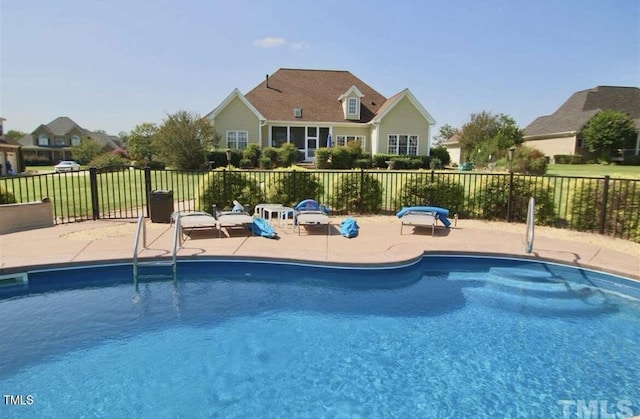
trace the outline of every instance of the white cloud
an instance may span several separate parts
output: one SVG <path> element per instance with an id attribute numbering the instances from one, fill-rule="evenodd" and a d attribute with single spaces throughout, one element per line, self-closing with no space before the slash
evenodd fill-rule
<path id="1" fill-rule="evenodd" d="M 289 46 L 294 49 L 300 49 L 307 48 L 310 46 L 305 42 L 289 42 Z"/>
<path id="2" fill-rule="evenodd" d="M 291 49 L 302 49 L 310 47 L 306 42 L 290 41 L 280 37 L 266 37 L 261 39 L 254 41 L 254 45 L 263 48 L 270 48 L 279 47 L 284 45 L 288 45 Z"/>
<path id="3" fill-rule="evenodd" d="M 254 41 L 254 45 L 264 48 L 278 47 L 286 43 L 285 39 L 284 38 L 274 37 L 266 37 L 261 39 Z"/>

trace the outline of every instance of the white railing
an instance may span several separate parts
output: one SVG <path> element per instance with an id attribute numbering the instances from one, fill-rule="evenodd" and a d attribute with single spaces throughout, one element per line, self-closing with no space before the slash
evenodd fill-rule
<path id="1" fill-rule="evenodd" d="M 530 197 L 527 213 L 526 229 L 525 234 L 525 249 L 524 249 L 526 253 L 532 253 L 534 240 L 535 220 L 535 201 L 534 197 Z"/>
<path id="2" fill-rule="evenodd" d="M 133 252 L 132 265 L 133 263 L 133 271 L 134 283 L 137 287 L 138 267 L 138 255 L 139 251 L 140 239 L 141 233 L 142 235 L 143 250 L 147 248 L 146 239 L 146 226 L 144 216 L 140 215 L 138 219 L 136 231 L 134 239 Z"/>

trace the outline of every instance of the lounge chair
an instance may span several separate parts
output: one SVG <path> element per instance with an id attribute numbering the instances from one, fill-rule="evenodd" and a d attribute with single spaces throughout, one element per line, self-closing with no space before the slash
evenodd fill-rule
<path id="1" fill-rule="evenodd" d="M 180 234 L 181 242 L 184 242 L 184 235 L 189 236 L 192 230 L 213 229 L 218 228 L 218 222 L 215 217 L 205 212 L 197 211 L 181 211 L 172 213 L 171 218 L 171 224 L 175 223 L 179 215 L 180 218 Z M 188 234 L 184 232 L 188 230 Z"/>
<path id="2" fill-rule="evenodd" d="M 301 225 L 310 226 L 327 225 L 327 234 L 330 234 L 330 218 L 319 204 L 315 200 L 307 199 L 297 204 L 294 208 L 294 226 L 297 224 L 299 236 L 300 234 Z"/>
<path id="3" fill-rule="evenodd" d="M 252 232 L 251 224 L 253 223 L 253 217 L 249 215 L 241 204 L 234 200 L 234 206 L 232 211 L 225 211 L 223 212 L 217 211 L 215 206 L 213 210 L 214 216 L 217 220 L 217 224 L 219 229 L 219 235 L 221 236 L 222 227 L 228 228 L 237 227 L 246 227 L 249 231 L 250 236 Z"/>
<path id="4" fill-rule="evenodd" d="M 401 236 L 402 234 L 404 225 L 418 226 L 427 227 L 431 226 L 433 237 L 435 233 L 435 227 L 439 221 L 447 228 L 449 228 L 451 224 L 447 217 L 450 210 L 438 207 L 405 207 L 396 214 L 401 219 Z"/>

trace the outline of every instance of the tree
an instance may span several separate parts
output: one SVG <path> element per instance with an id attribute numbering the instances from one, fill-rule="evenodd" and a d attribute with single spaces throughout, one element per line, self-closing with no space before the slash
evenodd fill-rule
<path id="1" fill-rule="evenodd" d="M 136 126 L 127 137 L 127 151 L 131 159 L 148 164 L 153 158 L 155 150 L 153 142 L 154 136 L 158 131 L 157 125 L 153 123 L 143 123 Z"/>
<path id="2" fill-rule="evenodd" d="M 207 153 L 213 144 L 214 132 L 213 128 L 209 121 L 196 114 L 185 111 L 180 111 L 167 117 L 153 138 L 153 144 L 159 159 L 169 166 L 178 169 L 199 169 L 204 167 Z"/>
<path id="3" fill-rule="evenodd" d="M 434 141 L 433 144 L 436 145 L 445 141 L 452 137 L 459 132 L 459 129 L 452 126 L 448 124 L 444 124 L 444 125 L 440 127 L 438 135 L 434 137 Z"/>
<path id="4" fill-rule="evenodd" d="M 459 133 L 461 150 L 464 161 L 473 161 L 477 163 L 483 164 L 490 160 L 493 161 L 507 154 L 508 147 L 523 143 L 523 134 L 521 129 L 517 125 L 514 119 L 507 115 L 501 114 L 496 115 L 486 111 L 475 114 L 472 114 L 469 122 L 463 125 Z"/>
<path id="5" fill-rule="evenodd" d="M 628 142 L 634 140 L 638 132 L 633 121 L 628 114 L 612 110 L 607 110 L 599 112 L 591 118 L 581 130 L 579 134 L 582 138 L 587 149 L 591 152 L 596 153 L 603 159 L 608 161 L 613 153 L 620 148 L 626 148 Z"/>
<path id="6" fill-rule="evenodd" d="M 82 164 L 85 164 L 89 162 L 102 152 L 102 148 L 97 140 L 86 137 L 82 138 L 80 144 L 72 147 L 72 158 Z"/>
<path id="7" fill-rule="evenodd" d="M 12 130 L 7 131 L 5 134 L 5 138 L 9 138 L 17 141 L 19 139 L 26 135 L 26 133 L 12 129 Z"/>

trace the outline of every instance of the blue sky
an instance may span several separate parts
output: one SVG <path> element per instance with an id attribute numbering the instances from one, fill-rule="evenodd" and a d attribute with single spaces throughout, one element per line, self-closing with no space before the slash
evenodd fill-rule
<path id="1" fill-rule="evenodd" d="M 144 122 L 161 123 L 166 116 L 182 109 L 204 115 L 216 107 L 235 87 L 245 94 L 278 68 L 348 70 L 388 98 L 407 87 L 438 122 L 434 134 L 443 123 L 459 127 L 476 111 L 510 114 L 523 129 L 536 117 L 554 112 L 573 92 L 601 85 L 640 86 L 640 0 L 539 0 L 434 1 L 268 0 L 155 0 L 0 0 L 0 116 L 6 118 L 5 128 L 29 132 L 59 116 L 69 116 L 86 129 L 102 129 L 113 135 Z"/>

